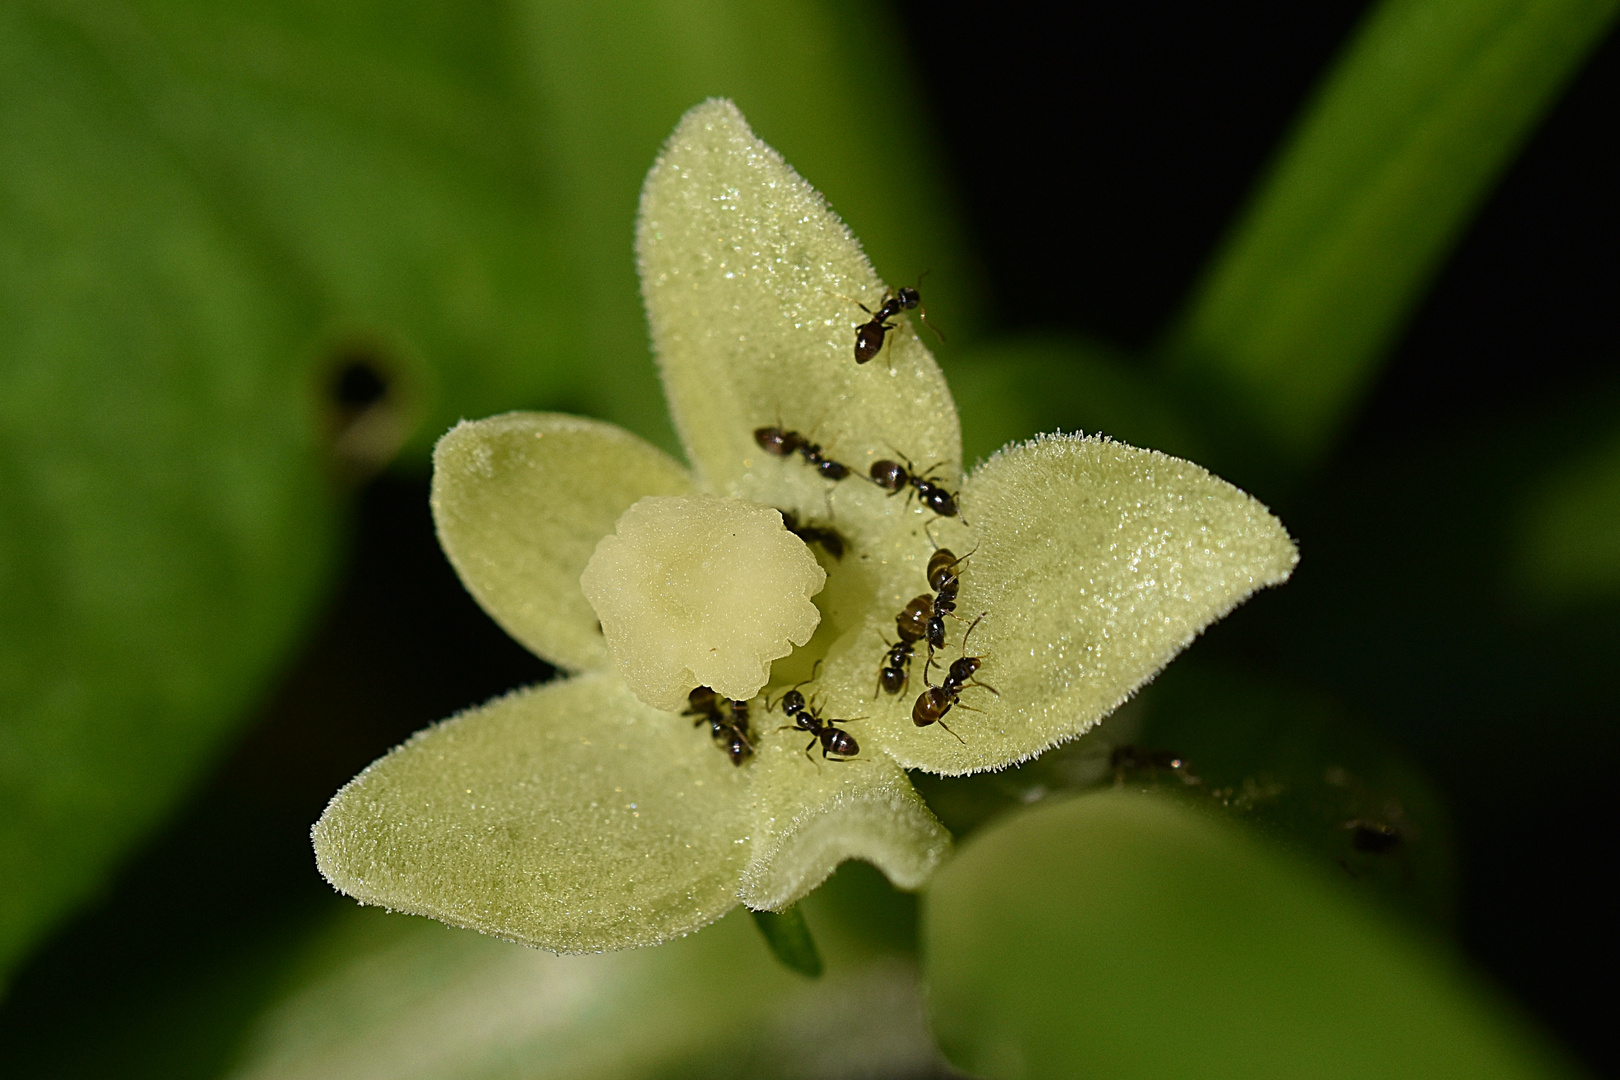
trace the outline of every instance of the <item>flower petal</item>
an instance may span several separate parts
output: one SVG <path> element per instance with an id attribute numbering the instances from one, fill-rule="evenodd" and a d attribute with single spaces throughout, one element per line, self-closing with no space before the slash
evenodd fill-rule
<path id="1" fill-rule="evenodd" d="M 813 891 L 843 862 L 856 857 L 874 864 L 899 888 L 914 889 L 923 885 L 951 850 L 951 837 L 918 795 L 904 772 L 883 754 L 866 752 L 849 761 L 825 760 L 818 755 L 808 761 L 803 749 L 809 734 L 793 731 L 763 734 L 756 741 L 756 758 L 751 764 L 755 842 L 739 895 L 745 904 L 757 910 L 782 910 Z"/>
<path id="2" fill-rule="evenodd" d="M 954 405 L 939 369 L 903 315 L 877 358 L 861 366 L 854 359 L 855 327 L 869 318 L 856 301 L 878 308 L 886 290 L 854 238 L 815 190 L 751 132 L 736 107 L 726 100 L 710 100 L 686 113 L 648 177 L 642 195 L 638 245 L 643 293 L 674 419 L 702 483 L 716 491 L 821 516 L 836 506 L 839 526 L 890 528 L 883 520 L 906 514 L 906 500 L 884 501 L 881 490 L 855 478 L 832 487 L 800 459 L 773 457 L 753 442 L 754 429 L 777 424 L 812 436 L 830 457 L 864 476 L 873 460 L 906 455 L 921 468 L 938 465 L 936 475 L 953 490 L 960 475 L 960 433 Z M 845 513 L 845 500 L 869 501 L 873 514 Z"/>
<path id="3" fill-rule="evenodd" d="M 1096 437 L 1052 436 L 1003 450 L 970 476 L 962 494 L 964 510 L 976 527 L 977 548 L 961 567 L 960 620 L 947 620 L 950 634 L 930 676 L 939 685 L 950 663 L 962 655 L 962 636 L 973 619 L 984 612 L 967 650 L 985 661 L 977 676 L 1000 692 L 969 686 L 946 720 L 964 742 L 935 727 L 918 728 L 909 720 L 927 647 L 918 652 L 909 693 L 885 700 L 872 740 L 906 766 L 957 775 L 1010 765 L 1087 730 L 1151 678 L 1199 633 L 1257 590 L 1286 580 L 1297 561 L 1297 550 L 1279 522 L 1258 501 L 1192 463 Z M 883 647 L 872 632 L 870 672 L 843 672 L 843 678 L 872 680 Z"/>
<path id="4" fill-rule="evenodd" d="M 645 495 L 680 495 L 692 490 L 688 473 L 663 452 L 616 426 L 573 416 L 515 412 L 456 426 L 435 447 L 431 503 L 442 547 L 473 597 L 510 635 L 548 661 L 574 671 L 608 666 L 608 652 L 595 615 L 578 581 L 598 542 L 609 533 L 625 510 Z"/>
<path id="5" fill-rule="evenodd" d="M 595 673 L 511 694 L 420 733 L 361 773 L 335 796 L 313 831 L 319 869 L 335 887 L 358 900 L 418 914 L 559 952 L 582 952 L 654 944 L 705 926 L 736 904 L 739 878 L 749 853 L 747 778 L 683 718 L 642 706 L 614 674 Z"/>

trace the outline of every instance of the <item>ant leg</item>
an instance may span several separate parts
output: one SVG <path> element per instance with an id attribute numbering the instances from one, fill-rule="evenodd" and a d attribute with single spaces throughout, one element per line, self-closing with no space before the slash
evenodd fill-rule
<path id="1" fill-rule="evenodd" d="M 996 688 L 980 681 L 975 678 L 972 678 L 968 681 L 973 685 L 989 690 L 998 697 L 1001 696 Z"/>
<path id="2" fill-rule="evenodd" d="M 965 746 L 966 745 L 965 740 L 952 729 L 943 722 L 943 720 L 936 721 L 940 727 L 944 729 Z"/>

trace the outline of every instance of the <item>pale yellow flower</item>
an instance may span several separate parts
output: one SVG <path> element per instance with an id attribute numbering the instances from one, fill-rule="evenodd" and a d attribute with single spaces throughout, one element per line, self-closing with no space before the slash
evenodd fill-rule
<path id="1" fill-rule="evenodd" d="M 443 545 L 473 596 L 517 639 L 569 676 L 511 694 L 428 729 L 368 768 L 335 797 L 313 833 L 322 873 L 351 896 L 562 952 L 658 943 L 710 923 L 738 903 L 779 911 L 807 894 L 847 858 L 868 859 L 901 888 L 918 888 L 948 854 L 951 840 L 908 781 L 907 768 L 956 775 L 1005 767 L 1084 733 L 1147 681 L 1202 630 L 1256 590 L 1286 580 L 1298 556 L 1282 526 L 1255 500 L 1189 462 L 1104 439 L 1054 435 L 1004 449 L 962 481 L 958 416 L 940 371 L 904 316 L 872 363 L 854 362 L 854 328 L 886 293 L 855 240 L 815 191 L 751 133 L 730 102 L 708 101 L 684 117 L 645 183 L 639 228 L 640 267 L 655 349 L 691 470 L 620 428 L 570 416 L 515 413 L 457 426 L 435 451 L 433 506 Z M 639 499 L 689 495 L 718 496 L 785 511 L 839 531 L 847 547 L 841 560 L 818 549 L 826 587 L 789 573 L 797 604 L 812 592 L 820 617 L 812 637 L 769 671 L 775 693 L 801 680 L 826 717 L 864 717 L 846 726 L 861 748 L 853 762 L 806 760 L 805 736 L 757 697 L 751 704 L 753 755 L 735 767 L 692 719 L 644 704 L 623 674 L 644 669 L 666 697 L 690 663 L 637 664 L 669 640 L 647 639 L 615 659 L 579 579 L 593 553 Z M 928 651 L 920 647 L 905 694 L 880 693 L 876 677 L 901 608 L 929 590 L 924 571 L 937 542 L 964 556 L 957 613 L 929 677 L 938 684 L 973 618 L 985 613 L 970 642 L 991 691 L 970 687 L 946 720 L 959 736 L 911 721 Z M 942 519 L 864 479 L 872 463 L 902 455 L 959 496 L 960 516 Z M 799 458 L 762 453 L 753 432 L 777 424 L 805 433 L 857 475 L 832 483 Z M 737 569 L 731 584 L 754 589 L 759 570 Z"/>

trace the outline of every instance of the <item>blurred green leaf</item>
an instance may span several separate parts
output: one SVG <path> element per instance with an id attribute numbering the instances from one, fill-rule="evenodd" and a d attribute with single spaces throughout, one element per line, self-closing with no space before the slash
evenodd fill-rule
<path id="1" fill-rule="evenodd" d="M 1155 791 L 1239 822 L 1311 861 L 1354 891 L 1443 932 L 1452 928 L 1455 904 L 1455 847 L 1447 808 L 1430 781 L 1391 740 L 1332 700 L 1217 663 L 1195 654 L 1179 660 L 1092 733 L 1011 770 L 959 779 L 914 776 L 914 782 L 947 827 L 960 838 L 1019 806 L 1108 786 Z"/>
<path id="2" fill-rule="evenodd" d="M 1121 792 L 1054 800 L 977 834 L 932 882 L 923 902 L 923 947 L 934 1031 L 954 1065 L 986 1077 L 1287 1077 L 1434 1076 L 1501 1077 L 1569 1075 L 1573 1072 L 1527 1025 L 1439 950 L 1373 914 L 1311 871 L 1234 827 L 1162 798 Z"/>
<path id="3" fill-rule="evenodd" d="M 1175 404 L 1161 392 L 1141 363 L 1102 344 L 1078 339 L 1053 337 L 1045 338 L 1002 338 L 979 343 L 951 357 L 945 369 L 962 418 L 965 463 L 984 458 L 1010 442 L 1058 430 L 1110 436 L 1139 447 L 1150 448 L 1197 461 L 1204 449 L 1194 428 L 1182 420 Z"/>
<path id="4" fill-rule="evenodd" d="M 1390 738 L 1322 694 L 1300 690 L 1277 678 L 1264 679 L 1192 657 L 1164 673 L 1147 703 L 1133 753 L 1120 755 L 1114 775 L 1127 786 L 1172 792 L 1198 806 L 1217 807 L 1313 863 L 1348 889 L 1380 901 L 1441 931 L 1451 930 L 1456 904 L 1455 848 L 1447 806 L 1429 780 Z M 1166 754 L 1184 762 L 1177 770 L 1163 767 Z"/>
<path id="5" fill-rule="evenodd" d="M 93 891 L 112 859 L 155 821 L 206 760 L 258 691 L 306 618 L 330 564 L 334 521 L 321 473 L 303 353 L 312 312 L 252 251 L 169 147 L 97 52 L 75 30 L 30 8 L 10 4 L 0 10 L 0 275 L 0 587 L 0 879 L 0 973 L 67 903 Z"/>
<path id="6" fill-rule="evenodd" d="M 1505 167 L 1614 20 L 1616 0 L 1387 0 L 1371 13 L 1317 93 L 1248 209 L 1211 265 L 1166 349 L 1173 367 L 1205 400 L 1213 426 L 1227 428 L 1233 446 L 1281 456 L 1286 470 L 1297 471 L 1321 453 L 1337 434 L 1448 251 Z"/>
<path id="7" fill-rule="evenodd" d="M 1598 445 L 1588 447 L 1559 461 L 1532 485 L 1519 521 L 1520 565 L 1515 569 L 1522 584 L 1538 598 L 1562 605 L 1614 600 L 1620 593 L 1620 431 L 1610 430 Z"/>
<path id="8" fill-rule="evenodd" d="M 938 1068 L 938 1056 L 927 1033 L 913 960 L 882 946 L 837 917 L 838 894 L 867 895 L 866 868 L 850 864 L 805 903 L 815 916 L 827 959 L 824 979 L 810 983 L 772 959 L 741 910 L 693 935 L 656 948 L 586 956 L 554 956 L 422 920 L 364 909 L 347 911 L 307 949 L 279 1001 L 261 1015 L 231 1076 L 243 1079 L 452 1080 L 522 1076 L 530 1078 L 739 1077 L 830 1077 L 856 1075 L 927 1075 Z"/>

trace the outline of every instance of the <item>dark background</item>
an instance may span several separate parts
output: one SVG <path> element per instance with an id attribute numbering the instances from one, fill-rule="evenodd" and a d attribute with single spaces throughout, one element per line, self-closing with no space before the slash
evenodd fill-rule
<path id="1" fill-rule="evenodd" d="M 1614 1013 L 1615 908 L 1600 884 L 1614 826 L 1609 769 L 1617 748 L 1611 670 L 1616 652 L 1616 605 L 1607 602 L 1551 615 L 1518 608 L 1493 582 L 1503 499 L 1534 440 L 1557 441 L 1614 420 L 1620 161 L 1611 153 L 1620 89 L 1620 44 L 1611 38 L 1572 86 L 1468 231 L 1327 469 L 1299 490 L 1259 491 L 1300 539 L 1305 560 L 1295 583 L 1240 612 L 1198 647 L 1311 682 L 1361 708 L 1421 760 L 1453 801 L 1462 851 L 1461 937 L 1469 954 L 1599 1071 L 1620 1076 L 1620 1051 L 1608 1035 Z M 68 924 L 19 975 L 0 1017 L 0 1057 L 21 1075 L 209 1076 L 227 1059 L 239 1024 L 271 994 L 285 946 L 338 901 L 315 875 L 306 832 L 331 793 L 370 760 L 417 728 L 547 672 L 476 609 L 439 553 L 428 513 L 426 479 L 382 477 L 359 492 L 349 573 L 318 633 L 259 718 L 215 775 L 93 908 Z M 1074 330 L 1137 351 L 1149 351 L 1364 5 L 1249 4 L 1239 10 L 1145 2 L 1071 9 L 1065 34 L 1050 33 L 1037 8 L 1002 5 L 963 19 L 921 2 L 900 4 L 907 40 L 875 43 L 874 57 L 905 47 L 918 71 L 927 114 L 874 116 L 874 123 L 921 125 L 933 132 L 990 286 L 991 331 Z M 333 390 L 364 403 L 380 389 L 353 378 Z M 1422 559 L 1406 559 L 1402 545 L 1415 532 L 1435 539 Z"/>

